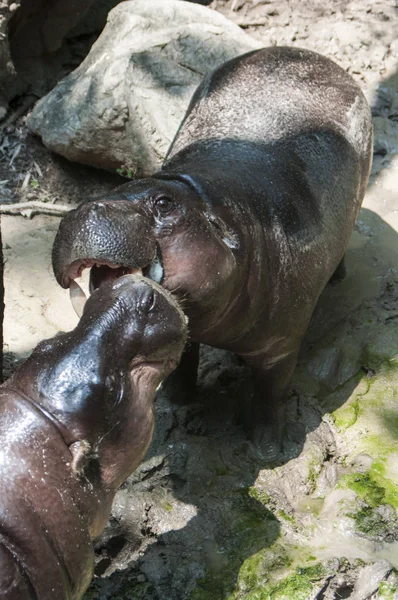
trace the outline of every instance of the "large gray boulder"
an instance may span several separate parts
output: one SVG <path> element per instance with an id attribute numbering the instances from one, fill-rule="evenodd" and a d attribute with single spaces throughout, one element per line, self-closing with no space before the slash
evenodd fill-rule
<path id="1" fill-rule="evenodd" d="M 258 48 L 261 44 L 247 35 L 237 26 L 218 13 L 203 6 L 177 0 L 132 0 L 121 3 L 109 13 L 107 25 L 83 63 L 36 104 L 28 122 L 30 129 L 40 136 L 47 147 L 71 160 L 109 170 L 120 168 L 130 175 L 146 175 L 159 167 L 182 119 L 192 94 L 205 73 L 236 55 Z"/>

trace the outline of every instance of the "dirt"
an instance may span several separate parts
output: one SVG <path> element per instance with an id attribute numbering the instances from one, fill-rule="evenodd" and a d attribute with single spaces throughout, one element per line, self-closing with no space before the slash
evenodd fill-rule
<path id="1" fill-rule="evenodd" d="M 205 347 L 202 352 L 197 403 L 187 407 L 174 407 L 161 392 L 157 401 L 157 426 L 154 441 L 144 462 L 117 494 L 108 527 L 96 544 L 97 557 L 96 578 L 86 596 L 93 599 L 199 600 L 334 599 L 398 598 L 398 584 L 394 569 L 398 569 L 398 411 L 397 407 L 398 374 L 398 38 L 398 3 L 391 1 L 320 2 L 253 0 L 233 0 L 211 4 L 265 44 L 294 45 L 321 51 L 344 66 L 362 86 L 372 106 L 375 126 L 375 157 L 368 192 L 346 256 L 347 275 L 343 281 L 325 288 L 303 346 L 290 393 L 288 433 L 283 454 L 274 461 L 255 450 L 236 423 L 236 408 L 250 392 L 250 377 L 245 367 L 232 355 Z M 41 215 L 30 220 L 20 216 L 2 216 L 6 295 L 5 334 L 6 372 L 10 372 L 40 340 L 77 324 L 66 293 L 58 287 L 51 272 L 51 245 L 60 219 Z M 54 156 L 28 135 L 23 117 L 6 130 L 0 150 L 0 187 L 3 204 L 28 200 L 70 203 L 108 191 L 122 180 L 118 177 L 75 165 Z"/>

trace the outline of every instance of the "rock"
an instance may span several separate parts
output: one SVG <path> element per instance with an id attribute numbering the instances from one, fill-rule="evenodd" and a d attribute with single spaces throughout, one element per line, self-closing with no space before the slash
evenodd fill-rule
<path id="1" fill-rule="evenodd" d="M 374 153 L 384 155 L 389 153 L 394 154 L 398 153 L 398 124 L 391 120 L 376 115 L 373 120 L 374 126 Z"/>
<path id="2" fill-rule="evenodd" d="M 35 0 L 29 3 L 23 2 L 17 11 L 18 5 L 11 4 L 10 11 L 15 11 L 15 15 L 10 24 L 10 38 L 11 50 L 14 61 L 18 62 L 47 54 L 51 54 L 60 48 L 66 34 L 78 24 L 95 0 L 83 0 L 79 2 L 73 1 L 65 3 L 61 0 Z"/>
<path id="3" fill-rule="evenodd" d="M 122 2 L 109 13 L 107 25 L 85 60 L 76 70 L 63 80 L 44 98 L 37 103 L 28 122 L 30 129 L 40 136 L 47 147 L 71 160 L 110 170 L 122 168 L 127 176 L 150 174 L 159 167 L 182 119 L 191 96 L 204 74 L 233 56 L 261 47 L 261 43 L 251 38 L 238 27 L 217 12 L 202 6 L 177 0 L 136 0 Z"/>
<path id="4" fill-rule="evenodd" d="M 359 361 L 348 356 L 340 349 L 335 347 L 331 347 L 318 350 L 308 363 L 307 367 L 310 374 L 315 380 L 320 382 L 324 385 L 333 390 L 344 383 L 356 373 L 357 373 L 360 367 Z"/>
<path id="5" fill-rule="evenodd" d="M 87 54 L 91 45 L 105 25 L 107 12 L 121 0 L 72 0 L 68 2 L 61 0 L 19 0 L 11 3 L 0 2 L 0 119 L 4 118 L 8 109 L 8 102 L 28 92 L 39 97 L 53 87 L 57 81 L 79 63 Z M 70 43 L 75 36 L 78 42 Z"/>
<path id="6" fill-rule="evenodd" d="M 9 27 L 9 22 L 14 11 L 10 10 L 7 4 L 1 4 L 0 7 L 0 112 L 3 119 L 8 109 L 8 88 L 11 82 L 15 81 L 16 76 L 15 69 L 11 59 L 9 43 L 7 32 Z"/>
<path id="7" fill-rule="evenodd" d="M 386 560 L 381 560 L 363 568 L 360 573 L 355 585 L 351 599 L 354 600 L 364 600 L 371 597 L 379 588 L 381 582 L 384 581 L 392 569 L 392 565 Z"/>

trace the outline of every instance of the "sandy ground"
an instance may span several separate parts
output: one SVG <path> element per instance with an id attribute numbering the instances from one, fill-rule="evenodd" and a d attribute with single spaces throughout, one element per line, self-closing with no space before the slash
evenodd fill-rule
<path id="1" fill-rule="evenodd" d="M 375 156 L 369 188 L 347 255 L 347 278 L 324 292 L 307 337 L 292 387 L 290 435 L 292 441 L 279 465 L 268 464 L 246 441 L 226 406 L 243 400 L 247 386 L 247 372 L 233 357 L 217 351 L 203 351 L 199 400 L 211 405 L 207 413 L 200 404 L 190 408 L 174 408 L 161 396 L 158 403 L 157 434 L 146 461 L 118 494 L 109 527 L 98 543 L 97 579 L 87 598 L 145 598 L 151 600 L 287 598 L 293 600 L 316 598 L 396 598 L 391 564 L 398 569 L 398 529 L 396 511 L 380 517 L 386 527 L 377 533 L 358 524 L 351 514 L 376 509 L 366 495 L 340 483 L 356 473 L 367 478 L 377 458 L 387 469 L 383 476 L 393 487 L 398 485 L 398 457 L 394 456 L 395 431 L 382 429 L 380 406 L 392 411 L 398 382 L 394 373 L 383 370 L 381 357 L 392 363 L 398 352 L 396 325 L 398 310 L 398 9 L 394 1 L 289 2 L 262 0 L 233 0 L 212 5 L 265 44 L 291 44 L 321 51 L 343 65 L 362 86 L 372 106 L 375 126 Z M 6 308 L 4 330 L 7 374 L 42 339 L 73 327 L 77 322 L 66 293 L 55 283 L 51 267 L 51 246 L 60 219 L 39 215 L 30 220 L 20 216 L 2 216 L 2 229 L 5 263 Z M 0 176 L 3 202 L 32 199 L 78 202 L 83 196 L 108 191 L 119 179 L 58 160 L 27 135 L 23 119 L 7 130 L 7 144 L 1 146 Z M 367 445 L 369 431 L 390 445 L 384 454 Z M 359 396 L 367 398 L 369 410 L 354 411 Z M 291 586 L 298 567 L 303 588 Z M 397 507 L 389 498 L 381 505 Z M 353 413 L 355 418 L 347 427 L 346 418 Z M 315 560 L 319 570 L 308 571 Z M 364 372 L 372 383 L 369 393 Z M 288 579 L 290 587 L 280 587 Z"/>

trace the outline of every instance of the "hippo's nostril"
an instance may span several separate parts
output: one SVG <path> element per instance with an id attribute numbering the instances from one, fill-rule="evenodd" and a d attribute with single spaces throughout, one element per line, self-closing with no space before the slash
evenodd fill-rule
<path id="1" fill-rule="evenodd" d="M 106 212 L 106 208 L 103 202 L 94 202 L 90 207 L 90 209 L 93 213 L 102 215 L 103 214 Z"/>
<path id="2" fill-rule="evenodd" d="M 148 309 L 149 314 L 150 313 L 154 311 L 156 304 L 156 295 L 154 291 L 152 289 L 151 297 L 152 295 L 152 300 L 150 305 Z"/>

